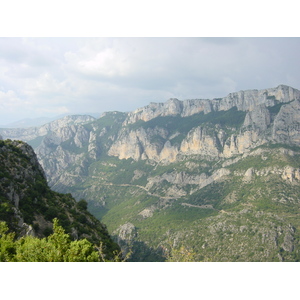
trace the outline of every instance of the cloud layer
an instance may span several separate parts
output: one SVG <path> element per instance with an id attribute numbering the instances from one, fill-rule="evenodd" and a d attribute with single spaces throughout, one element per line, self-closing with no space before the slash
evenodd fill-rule
<path id="1" fill-rule="evenodd" d="M 77 114 L 89 112 L 101 112 L 113 110 L 129 111 L 152 102 L 162 102 L 172 97 L 182 99 L 224 97 L 231 92 L 247 89 L 258 89 L 274 87 L 280 84 L 286 84 L 298 89 L 300 80 L 299 69 L 300 38 L 0 38 L 0 124 L 5 124 L 25 118 L 48 117 L 64 113 Z"/>

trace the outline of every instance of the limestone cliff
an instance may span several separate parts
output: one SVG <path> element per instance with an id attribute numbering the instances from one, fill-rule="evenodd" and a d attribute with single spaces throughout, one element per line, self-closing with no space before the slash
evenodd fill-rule
<path id="1" fill-rule="evenodd" d="M 274 106 L 277 102 L 284 103 L 294 100 L 300 100 L 300 91 L 288 86 L 280 85 L 276 88 L 272 88 L 260 90 L 249 90 L 231 93 L 225 97 L 216 99 L 194 99 L 181 101 L 175 98 L 171 98 L 165 103 L 152 103 L 149 105 L 138 109 L 128 114 L 128 116 L 124 122 L 124 125 L 132 124 L 139 120 L 148 121 L 159 116 L 179 115 L 182 117 L 187 117 L 200 112 L 204 112 L 204 114 L 214 111 L 228 110 L 236 106 L 238 110 L 247 111 L 253 111 L 258 105 L 269 106 Z"/>
<path id="2" fill-rule="evenodd" d="M 120 158 L 147 159 L 158 161 L 172 162 L 176 160 L 178 155 L 187 155 L 196 154 L 215 158 L 232 156 L 243 153 L 268 142 L 283 142 L 291 144 L 299 144 L 300 139 L 299 130 L 299 106 L 300 92 L 290 87 L 282 85 L 272 89 L 243 91 L 229 94 L 226 98 L 207 100 L 190 100 L 180 101 L 176 99 L 171 99 L 165 103 L 154 103 L 130 113 L 123 124 L 124 128 L 110 149 L 108 153 Z M 184 135 L 179 144 L 175 145 L 172 141 L 179 134 L 181 129 L 174 124 L 171 130 L 165 124 L 147 127 L 151 120 L 159 117 L 174 116 L 179 116 L 187 122 L 191 122 L 191 116 L 199 116 L 199 124 L 205 114 L 212 119 L 222 112 L 229 111 L 234 108 L 246 112 L 241 126 L 237 124 L 228 125 L 216 122 L 213 125 L 207 117 L 205 124 L 193 127 Z M 127 125 L 143 121 L 139 126 L 131 127 Z"/>
<path id="3" fill-rule="evenodd" d="M 51 185 L 60 180 L 68 184 L 80 182 L 80 175 L 85 175 L 90 161 L 96 161 L 103 155 L 115 156 L 121 159 L 148 160 L 165 164 L 173 163 L 183 156 L 198 155 L 205 159 L 216 160 L 224 158 L 230 158 L 250 151 L 256 147 L 268 143 L 284 143 L 298 145 L 300 141 L 299 127 L 300 91 L 284 85 L 278 87 L 260 90 L 249 90 L 231 93 L 225 97 L 217 99 L 197 99 L 181 101 L 177 99 L 171 99 L 164 103 L 154 103 L 121 116 L 116 112 L 104 114 L 97 120 L 89 116 L 69 116 L 64 118 L 36 128 L 18 129 L 2 129 L 1 134 L 6 138 L 27 140 L 33 145 L 42 165 L 46 172 Z M 73 164 L 75 172 L 72 179 L 65 171 Z M 112 125 L 114 118 L 119 121 Z"/>

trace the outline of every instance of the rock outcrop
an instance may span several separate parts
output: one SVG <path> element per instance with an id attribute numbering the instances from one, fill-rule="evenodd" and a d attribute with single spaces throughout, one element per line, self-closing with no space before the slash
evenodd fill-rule
<path id="1" fill-rule="evenodd" d="M 300 91 L 280 84 L 277 88 L 258 90 L 250 90 L 231 93 L 225 97 L 217 99 L 197 99 L 181 101 L 177 99 L 171 99 L 164 103 L 153 103 L 130 113 L 119 116 L 117 112 L 103 114 L 98 120 L 89 116 L 69 116 L 39 127 L 22 129 L 1 129 L 1 134 L 6 138 L 28 141 L 35 147 L 35 151 L 47 175 L 50 185 L 60 182 L 65 184 L 78 183 L 81 176 L 85 175 L 90 161 L 96 161 L 103 155 L 115 156 L 121 159 L 132 159 L 136 161 L 142 160 L 165 164 L 173 163 L 182 158 L 196 155 L 205 159 L 213 160 L 233 158 L 237 155 L 244 154 L 261 145 L 269 143 L 285 143 L 297 146 L 300 142 L 299 130 L 300 126 Z M 102 126 L 102 121 L 118 118 L 113 131 L 111 126 Z M 66 171 L 73 164 L 76 176 L 71 178 Z M 157 117 L 169 119 L 164 122 L 155 123 Z M 233 109 L 240 113 L 240 117 L 235 120 L 237 114 Z"/>
<path id="2" fill-rule="evenodd" d="M 189 100 L 181 101 L 172 98 L 165 103 L 154 103 L 130 113 L 123 124 L 125 129 L 121 132 L 108 152 L 109 155 L 117 156 L 121 159 L 133 158 L 134 160 L 147 159 L 158 161 L 174 162 L 178 155 L 191 155 L 195 154 L 217 158 L 223 157 L 228 158 L 243 153 L 268 142 L 278 143 L 299 144 L 300 140 L 299 130 L 300 126 L 300 91 L 284 85 L 272 89 L 243 91 L 229 94 L 226 98 L 207 100 Z M 202 112 L 205 115 L 211 113 L 212 119 L 218 112 L 227 111 L 234 108 L 246 112 L 242 125 L 224 126 L 221 122 L 213 127 L 205 125 L 195 126 L 185 135 L 179 145 L 172 145 L 172 138 L 180 133 L 180 128 L 176 128 L 172 131 L 166 127 L 160 126 L 144 129 L 148 121 L 157 117 L 172 116 L 180 116 L 190 122 L 189 117 Z M 138 129 L 129 130 L 126 126 L 138 121 L 144 121 Z M 202 118 L 199 114 L 199 123 Z"/>
<path id="3" fill-rule="evenodd" d="M 253 111 L 259 106 L 274 106 L 277 102 L 284 103 L 294 100 L 300 100 L 300 91 L 288 86 L 280 85 L 276 88 L 272 88 L 260 90 L 249 90 L 231 93 L 227 97 L 216 99 L 194 99 L 181 101 L 175 98 L 170 99 L 164 103 L 150 103 L 150 105 L 138 109 L 128 114 L 128 116 L 124 122 L 124 125 L 132 124 L 140 120 L 144 121 L 148 121 L 159 116 L 164 116 L 179 115 L 182 117 L 187 117 L 202 112 L 205 114 L 215 111 L 225 111 L 237 106 L 237 110 L 248 111 Z"/>

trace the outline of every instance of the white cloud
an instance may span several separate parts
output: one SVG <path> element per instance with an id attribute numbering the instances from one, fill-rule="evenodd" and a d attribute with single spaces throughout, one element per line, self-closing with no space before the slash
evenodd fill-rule
<path id="1" fill-rule="evenodd" d="M 29 98 L 36 101 L 40 101 L 43 99 L 47 100 L 47 104 L 50 100 L 52 104 L 57 98 L 61 100 L 67 95 L 68 96 L 70 92 L 70 88 L 65 80 L 61 81 L 54 77 L 53 75 L 47 72 L 39 75 L 36 79 L 32 80 L 27 80 L 24 86 L 24 94 Z"/>
<path id="2" fill-rule="evenodd" d="M 126 76 L 129 68 L 129 64 L 113 49 L 105 49 L 104 51 L 97 53 L 94 57 L 83 60 L 78 62 L 79 70 L 83 73 L 87 75 L 95 76 L 99 75 L 105 78 L 110 78 L 118 76 Z"/>
<path id="3" fill-rule="evenodd" d="M 53 107 L 37 107 L 35 110 L 36 113 L 41 114 L 45 114 L 58 115 L 70 113 L 70 110 L 65 106 L 57 106 Z"/>
<path id="4" fill-rule="evenodd" d="M 17 109 L 23 104 L 23 101 L 18 97 L 14 91 L 10 90 L 9 90 L 6 92 L 0 91 L 0 106 L 2 110 L 8 110 L 9 112 L 13 111 Z"/>
<path id="5" fill-rule="evenodd" d="M 245 89 L 273 87 L 279 84 L 286 84 L 297 88 L 300 81 L 299 66 L 300 38 L 271 39 L 261 38 L 118 38 L 1 38 L 0 43 L 0 99 L 1 106 L 0 120 L 6 118 L 9 112 L 10 118 L 36 114 L 37 117 L 56 112 L 82 113 L 93 110 L 99 112 L 110 110 L 128 111 L 147 104 L 151 101 L 160 102 L 172 97 L 181 99 L 222 97 L 233 91 Z"/>

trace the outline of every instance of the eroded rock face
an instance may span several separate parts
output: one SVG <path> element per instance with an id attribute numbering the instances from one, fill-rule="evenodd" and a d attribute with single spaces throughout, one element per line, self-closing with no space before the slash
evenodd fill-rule
<path id="1" fill-rule="evenodd" d="M 96 136 L 95 132 L 90 131 L 80 124 L 77 125 L 73 124 L 71 126 L 59 127 L 54 131 L 51 132 L 44 137 L 41 143 L 35 150 L 41 162 L 43 168 L 47 170 L 47 177 L 49 180 L 50 185 L 59 178 L 63 178 L 65 169 L 72 165 L 77 165 L 77 174 L 82 174 L 85 172 L 86 164 L 85 151 L 87 150 L 89 158 L 96 160 L 99 153 L 96 141 Z"/>
<path id="2" fill-rule="evenodd" d="M 181 144 L 180 148 L 180 152 L 184 154 L 199 154 L 213 156 L 218 158 L 219 154 L 217 143 L 217 138 L 214 136 L 212 136 L 206 132 L 206 128 L 198 127 L 193 130 L 189 132 L 187 136 L 183 141 Z"/>
<path id="3" fill-rule="evenodd" d="M 260 130 L 263 131 L 267 129 L 271 122 L 271 116 L 269 111 L 265 105 L 258 105 L 253 108 L 253 110 L 249 111 L 246 115 L 243 126 L 246 127 L 250 126 Z"/>
<path id="4" fill-rule="evenodd" d="M 168 136 L 166 130 L 159 128 L 149 129 L 140 128 L 140 129 L 131 131 L 126 129 L 120 133 L 115 143 L 111 147 L 107 153 L 112 156 L 117 156 L 121 159 L 133 158 L 134 160 L 145 159 L 150 159 L 158 161 L 162 160 L 162 159 L 170 161 L 175 160 L 177 152 L 178 152 L 176 148 L 171 146 L 170 142 L 166 141 L 165 143 L 160 141 L 158 142 L 153 142 L 153 138 L 161 137 L 162 141 Z"/>
<path id="5" fill-rule="evenodd" d="M 194 99 L 181 101 L 175 98 L 170 99 L 164 103 L 152 103 L 149 105 L 138 109 L 128 114 L 128 116 L 124 123 L 126 125 L 134 123 L 139 120 L 148 121 L 159 116 L 181 115 L 183 118 L 203 111 L 206 114 L 212 111 L 228 110 L 236 106 L 238 110 L 247 111 L 251 111 L 255 110 L 260 106 L 274 106 L 276 102 L 285 103 L 296 99 L 300 100 L 300 91 L 284 85 L 280 85 L 276 88 L 274 88 L 259 90 L 248 90 L 231 93 L 227 96 L 219 99 Z"/>
<path id="6" fill-rule="evenodd" d="M 268 142 L 282 142 L 296 144 L 300 144 L 300 113 L 300 92 L 288 86 L 281 85 L 273 89 L 241 91 L 236 93 L 231 93 L 226 97 L 220 99 L 206 100 L 201 99 L 180 101 L 176 99 L 171 99 L 165 103 L 152 103 L 129 114 L 123 125 L 132 124 L 140 120 L 146 122 L 158 116 L 176 116 L 187 117 L 201 112 L 205 114 L 215 111 L 226 111 L 235 107 L 239 110 L 247 112 L 241 128 L 215 127 L 209 128 L 202 126 L 197 126 L 188 132 L 179 145 L 172 145 L 172 138 L 176 137 L 176 133 L 157 128 L 144 130 L 142 127 L 136 130 L 125 130 L 120 134 L 107 154 L 120 157 L 118 158 L 148 159 L 159 161 L 172 162 L 176 161 L 178 155 L 191 155 L 195 154 L 217 158 L 222 157 L 229 158 L 235 155 L 243 153 Z M 159 142 L 152 139 L 156 136 L 161 138 Z M 270 109 L 277 105 L 277 109 Z M 231 130 L 232 134 L 225 133 Z"/>
<path id="7" fill-rule="evenodd" d="M 299 144 L 300 140 L 300 136 L 299 132 L 300 128 L 300 100 L 296 100 L 288 104 L 282 106 L 274 121 L 272 132 L 272 138 L 277 141 L 283 143 L 288 143 Z"/>
<path id="8" fill-rule="evenodd" d="M 256 90 L 239 91 L 218 99 L 191 99 L 182 101 L 173 98 L 164 103 L 154 103 L 126 114 L 120 123 L 118 130 L 110 131 L 110 126 L 99 125 L 94 118 L 87 116 L 70 116 L 50 123 L 37 128 L 17 129 L 1 129 L 1 135 L 11 134 L 7 137 L 27 140 L 39 137 L 43 140 L 35 150 L 42 166 L 46 171 L 50 186 L 58 182 L 68 185 L 79 182 L 82 175 L 86 175 L 90 162 L 99 160 L 100 155 L 116 156 L 120 159 L 128 159 L 150 161 L 161 164 L 168 164 L 176 162 L 181 157 L 197 156 L 201 158 L 210 160 L 229 159 L 241 154 L 249 153 L 255 148 L 267 143 L 285 143 L 295 145 L 300 145 L 300 91 L 284 85 L 275 88 Z M 245 112 L 240 123 L 230 122 L 223 124 L 222 121 L 209 124 L 209 118 L 203 123 L 198 124 L 196 117 L 191 121 L 190 117 L 200 113 L 205 115 L 212 113 L 212 118 L 221 112 L 227 111 L 233 108 Z M 134 123 L 140 120 L 142 125 L 158 116 L 162 117 L 173 116 L 187 122 L 193 122 L 184 132 L 174 124 L 170 127 L 164 126 L 163 122 L 156 125 L 154 121 L 148 126 L 140 126 Z M 112 118 L 117 112 L 103 114 L 101 118 Z M 74 171 L 70 175 L 66 170 L 74 165 Z M 186 126 L 186 122 L 181 122 L 182 126 Z M 89 126 L 83 125 L 91 121 Z M 234 119 L 234 113 L 230 116 Z"/>
<path id="9" fill-rule="evenodd" d="M 151 103 L 147 106 L 136 110 L 128 114 L 128 118 L 124 121 L 124 125 L 132 124 L 140 120 L 148 121 L 159 116 L 163 116 L 180 115 L 183 117 L 191 116 L 192 115 L 201 112 L 207 113 L 212 111 L 211 104 L 210 100 L 206 99 L 201 99 L 187 100 L 181 101 L 175 98 L 170 98 L 167 102 L 163 103 Z"/>
<path id="10" fill-rule="evenodd" d="M 136 229 L 135 227 L 132 223 L 128 222 L 120 226 L 118 231 L 118 235 L 120 239 L 124 240 L 128 240 L 134 238 Z"/>

